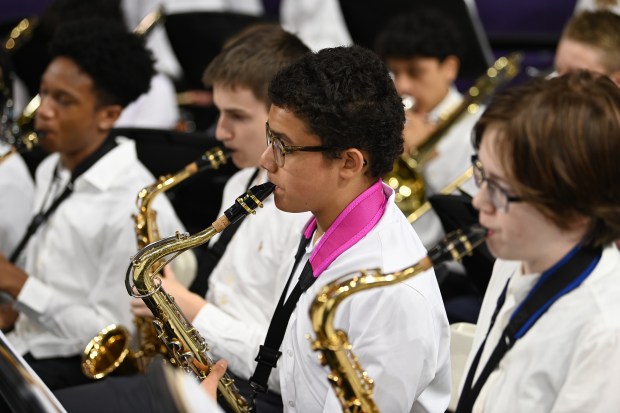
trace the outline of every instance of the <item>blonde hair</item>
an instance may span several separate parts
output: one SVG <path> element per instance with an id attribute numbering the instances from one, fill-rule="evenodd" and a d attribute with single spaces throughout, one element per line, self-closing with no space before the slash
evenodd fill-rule
<path id="1" fill-rule="evenodd" d="M 563 31 L 562 37 L 590 46 L 599 50 L 600 54 L 601 62 L 607 71 L 607 74 L 620 70 L 620 16 L 608 10 L 599 10 L 597 11 L 583 11 L 571 18 L 565 27 Z"/>

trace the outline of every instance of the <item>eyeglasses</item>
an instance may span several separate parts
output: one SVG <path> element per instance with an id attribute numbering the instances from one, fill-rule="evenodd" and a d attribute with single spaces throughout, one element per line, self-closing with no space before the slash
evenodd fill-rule
<path id="1" fill-rule="evenodd" d="M 491 202 L 496 209 L 507 212 L 509 203 L 514 202 L 520 202 L 524 200 L 520 197 L 508 195 L 508 192 L 497 183 L 486 177 L 482 164 L 479 160 L 477 155 L 472 155 L 471 159 L 473 171 L 474 182 L 479 189 L 485 181 L 487 184 L 487 189 Z"/>
<path id="2" fill-rule="evenodd" d="M 308 152 L 315 152 L 338 151 L 343 149 L 333 147 L 323 146 L 288 146 L 283 143 L 281 139 L 273 135 L 270 129 L 268 121 L 266 123 L 266 135 L 267 145 L 272 147 L 273 155 L 278 167 L 283 167 L 285 162 L 285 155 L 288 154 L 299 151 Z"/>

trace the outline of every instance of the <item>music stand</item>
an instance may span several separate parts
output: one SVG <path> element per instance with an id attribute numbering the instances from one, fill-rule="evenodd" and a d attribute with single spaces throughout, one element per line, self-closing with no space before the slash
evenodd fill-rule
<path id="1" fill-rule="evenodd" d="M 472 82 L 485 72 L 494 60 L 493 54 L 484 30 L 480 22 L 474 0 L 385 0 L 381 2 L 381 7 L 377 7 L 376 0 L 340 0 L 341 8 L 349 31 L 355 43 L 373 49 L 376 36 L 391 18 L 421 9 L 431 9 L 438 10 L 452 19 L 462 35 L 464 49 L 461 58 L 461 67 L 459 73 L 459 81 L 465 83 Z"/>
<path id="2" fill-rule="evenodd" d="M 4 334 L 0 330 L 0 393 L 13 412 L 28 413 L 66 413 L 65 410 L 49 389 L 32 369 L 11 345 Z"/>
<path id="3" fill-rule="evenodd" d="M 272 21 L 264 17 L 230 12 L 213 12 L 197 11 L 191 12 L 167 14 L 165 20 L 165 30 L 174 53 L 183 71 L 183 79 L 176 85 L 178 91 L 195 90 L 206 90 L 202 82 L 203 73 L 210 62 L 220 52 L 225 41 L 245 28 L 256 23 Z M 192 105 L 186 105 L 182 109 L 190 114 L 196 126 L 196 130 L 205 130 L 213 124 L 217 117 L 217 111 L 213 106 L 203 107 Z"/>

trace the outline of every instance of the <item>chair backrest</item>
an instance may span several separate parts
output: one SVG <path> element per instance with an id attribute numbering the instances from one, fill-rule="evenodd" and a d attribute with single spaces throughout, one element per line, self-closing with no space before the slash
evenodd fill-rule
<path id="1" fill-rule="evenodd" d="M 462 376 L 465 372 L 466 363 L 472 346 L 476 325 L 469 323 L 456 323 L 451 325 L 451 335 L 450 350 L 451 358 L 452 380 L 452 386 L 451 399 L 448 408 L 449 411 L 455 411 L 457 405 L 459 393 L 459 388 Z"/>

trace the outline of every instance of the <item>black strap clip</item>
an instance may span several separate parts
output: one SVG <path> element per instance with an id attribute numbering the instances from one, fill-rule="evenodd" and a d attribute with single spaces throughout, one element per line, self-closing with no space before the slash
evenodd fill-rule
<path id="1" fill-rule="evenodd" d="M 278 360 L 282 353 L 280 351 L 272 349 L 263 345 L 260 345 L 259 352 L 255 360 L 257 362 L 265 365 L 271 368 L 275 368 Z"/>

